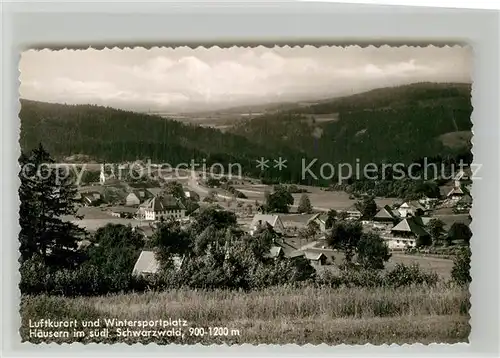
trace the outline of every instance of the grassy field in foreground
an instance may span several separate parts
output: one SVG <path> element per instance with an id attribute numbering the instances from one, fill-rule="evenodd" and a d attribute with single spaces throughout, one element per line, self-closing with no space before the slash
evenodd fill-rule
<path id="1" fill-rule="evenodd" d="M 73 298 L 38 296 L 26 296 L 22 298 L 20 313 L 22 317 L 21 335 L 23 340 L 35 343 L 51 341 L 62 342 L 143 342 L 190 344 L 196 343 L 213 344 L 227 343 L 276 344 L 292 343 L 301 344 L 341 344 L 426 343 L 441 342 L 450 343 L 467 341 L 470 330 L 469 321 L 469 295 L 466 289 L 442 286 L 437 288 L 413 287 L 396 289 L 384 288 L 289 288 L 281 287 L 246 293 L 241 292 L 180 290 L 157 293 L 129 294 L 84 298 Z M 185 337 L 117 337 L 115 329 L 110 329 L 108 338 L 90 338 L 90 328 L 85 329 L 86 338 L 30 338 L 29 320 L 34 321 L 42 319 L 65 320 L 100 320 L 100 330 L 106 327 L 103 320 L 110 318 L 133 320 L 187 320 L 187 327 L 180 328 Z M 210 327 L 228 327 L 227 335 L 221 331 L 222 336 L 192 336 L 189 327 L 204 327 L 207 333 Z M 163 330 L 160 326 L 145 330 Z"/>

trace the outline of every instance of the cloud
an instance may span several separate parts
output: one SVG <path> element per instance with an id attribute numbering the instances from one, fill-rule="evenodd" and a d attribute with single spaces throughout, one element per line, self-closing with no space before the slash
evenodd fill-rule
<path id="1" fill-rule="evenodd" d="M 386 46 L 378 48 L 342 47 L 324 47 L 318 48 L 307 46 L 302 48 L 230 48 L 192 49 L 188 48 L 164 49 L 89 50 L 31 51 L 23 53 L 20 64 L 21 76 L 20 94 L 25 98 L 55 102 L 103 104 L 123 108 L 166 108 L 176 110 L 196 110 L 199 105 L 204 108 L 208 106 L 218 107 L 251 103 L 321 98 L 384 86 L 396 85 L 420 81 L 436 81 L 465 82 L 470 80 L 472 52 L 468 47 L 405 47 L 393 48 Z"/>

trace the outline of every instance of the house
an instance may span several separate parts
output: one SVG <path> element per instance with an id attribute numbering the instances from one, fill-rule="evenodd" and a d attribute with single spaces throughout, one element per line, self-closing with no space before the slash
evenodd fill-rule
<path id="1" fill-rule="evenodd" d="M 163 191 L 163 189 L 159 188 L 145 188 L 146 196 L 150 198 L 153 198 L 161 195 Z"/>
<path id="2" fill-rule="evenodd" d="M 89 206 L 96 205 L 101 201 L 101 194 L 97 192 L 84 192 L 86 193 L 81 193 L 81 195 L 82 201 L 85 206 Z"/>
<path id="3" fill-rule="evenodd" d="M 390 249 L 400 249 L 408 247 L 415 247 L 417 238 L 423 237 L 430 236 L 426 229 L 427 224 L 431 218 L 413 217 L 406 217 L 404 219 L 391 229 L 391 233 L 392 237 L 385 238 Z"/>
<path id="4" fill-rule="evenodd" d="M 277 232 L 282 233 L 284 230 L 284 226 L 279 216 L 277 215 L 256 214 L 253 218 L 253 219 L 250 225 L 250 234 L 253 235 L 258 228 L 265 223 L 267 223 Z"/>
<path id="5" fill-rule="evenodd" d="M 464 196 L 459 199 L 455 206 L 455 209 L 458 211 L 465 212 L 469 210 L 472 206 L 472 198 L 469 194 L 465 194 Z"/>
<path id="6" fill-rule="evenodd" d="M 400 219 L 400 214 L 398 210 L 394 210 L 388 205 L 386 205 L 377 212 L 373 219 L 374 227 L 383 229 L 394 226 Z"/>
<path id="7" fill-rule="evenodd" d="M 127 206 L 138 206 L 141 202 L 140 198 L 138 196 L 135 192 L 132 192 L 128 194 L 125 200 Z"/>
<path id="8" fill-rule="evenodd" d="M 269 253 L 265 254 L 265 257 L 270 258 L 276 259 L 284 256 L 284 251 L 282 247 L 278 246 L 274 246 L 270 248 Z"/>
<path id="9" fill-rule="evenodd" d="M 404 218 L 410 216 L 415 216 L 419 214 L 419 212 L 424 214 L 427 210 L 424 206 L 417 201 L 409 201 L 403 203 L 399 206 L 397 210 L 398 210 L 400 217 Z"/>
<path id="10" fill-rule="evenodd" d="M 469 194 L 463 185 L 457 185 L 459 186 L 454 186 L 446 195 L 448 199 L 455 200 L 460 200 L 464 195 Z"/>
<path id="11" fill-rule="evenodd" d="M 300 250 L 295 250 L 286 255 L 286 256 L 291 259 L 302 257 L 305 257 L 305 252 Z"/>
<path id="12" fill-rule="evenodd" d="M 186 210 L 183 204 L 172 195 L 161 195 L 150 199 L 145 202 L 144 204 L 139 207 L 138 213 L 142 211 L 144 219 L 153 221 L 163 219 L 173 218 L 177 219 L 181 219 L 185 217 L 185 212 Z"/>
<path id="13" fill-rule="evenodd" d="M 347 214 L 347 220 L 357 220 L 361 219 L 362 215 L 362 214 L 354 205 L 349 208 L 343 211 L 344 212 Z"/>
<path id="14" fill-rule="evenodd" d="M 326 222 L 328 217 L 326 213 L 319 213 L 314 215 L 308 220 L 307 225 L 308 225 L 313 222 L 315 222 L 319 226 L 321 234 L 326 232 Z"/>
<path id="15" fill-rule="evenodd" d="M 425 195 L 417 201 L 427 210 L 429 210 L 433 208 L 437 202 L 439 200 L 436 198 L 430 198 Z"/>
<path id="16" fill-rule="evenodd" d="M 315 252 L 307 250 L 304 253 L 305 258 L 309 260 L 310 261 L 312 265 L 322 266 L 326 264 L 327 258 L 327 257 L 324 253 L 320 252 Z"/>
<path id="17" fill-rule="evenodd" d="M 149 276 L 154 275 L 158 273 L 160 268 L 160 264 L 155 255 L 155 252 L 150 250 L 143 250 L 140 255 L 135 264 L 131 275 L 138 276 Z M 181 269 L 182 265 L 184 262 L 184 258 L 177 255 L 172 256 L 174 267 L 177 270 Z"/>

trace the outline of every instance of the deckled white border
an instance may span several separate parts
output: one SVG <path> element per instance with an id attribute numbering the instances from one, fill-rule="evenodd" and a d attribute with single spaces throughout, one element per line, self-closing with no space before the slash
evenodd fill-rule
<path id="1" fill-rule="evenodd" d="M 498 129 L 499 65 L 498 16 L 497 12 L 420 8 L 313 3 L 233 4 L 205 5 L 201 8 L 194 4 L 150 3 L 85 3 L 3 4 L 2 63 L 2 172 L 0 176 L 2 211 L 1 219 L 2 237 L 0 241 L 2 256 L 2 356 L 108 356 L 113 355 L 157 356 L 253 356 L 257 355 L 352 356 L 448 355 L 452 356 L 498 354 L 499 280 L 499 189 Z M 475 50 L 475 65 L 473 89 L 474 161 L 483 164 L 481 171 L 482 180 L 473 186 L 472 258 L 471 313 L 472 331 L 469 344 L 446 345 L 360 346 L 298 346 L 294 345 L 272 346 L 209 346 L 105 345 L 90 344 L 46 345 L 20 344 L 19 332 L 18 247 L 18 200 L 17 158 L 19 154 L 18 139 L 19 135 L 18 64 L 20 51 L 34 47 L 93 47 L 170 45 L 175 44 L 192 46 L 222 44 L 268 45 L 281 44 L 340 44 L 383 45 L 391 39 L 399 39 L 397 44 L 404 45 L 406 39 L 419 40 L 419 44 L 468 42 Z"/>

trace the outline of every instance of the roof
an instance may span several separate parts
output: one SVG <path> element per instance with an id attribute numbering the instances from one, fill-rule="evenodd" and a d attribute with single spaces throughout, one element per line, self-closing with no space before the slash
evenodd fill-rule
<path id="1" fill-rule="evenodd" d="M 290 258 L 293 258 L 305 256 L 305 255 L 304 251 L 296 250 L 288 254 L 289 259 Z"/>
<path id="2" fill-rule="evenodd" d="M 163 189 L 159 188 L 145 188 L 146 191 L 150 193 L 153 197 L 159 196 L 163 191 Z"/>
<path id="3" fill-rule="evenodd" d="M 453 187 L 448 193 L 447 196 L 454 195 L 465 195 L 465 193 L 461 186 L 457 187 Z"/>
<path id="4" fill-rule="evenodd" d="M 309 260 L 318 260 L 322 257 L 327 258 L 325 254 L 321 252 L 314 252 L 305 250 L 304 253 L 305 257 Z"/>
<path id="5" fill-rule="evenodd" d="M 418 236 L 427 236 L 428 234 L 424 227 L 425 226 L 424 221 L 422 218 L 410 217 L 411 218 L 406 218 L 399 223 L 394 227 L 390 230 L 393 231 L 406 232 L 410 232 Z"/>
<path id="6" fill-rule="evenodd" d="M 132 274 L 135 275 L 140 275 L 145 273 L 148 274 L 156 274 L 161 266 L 156 258 L 154 251 L 149 251 L 143 250 L 141 253 L 134 266 Z"/>
<path id="7" fill-rule="evenodd" d="M 313 221 L 317 219 L 318 220 L 322 222 L 322 223 L 326 223 L 327 218 L 328 218 L 327 214 L 323 213 L 316 213 L 318 214 L 314 214 L 307 222 L 307 224 L 308 224 Z"/>
<path id="8" fill-rule="evenodd" d="M 155 252 L 147 250 L 143 250 L 140 255 L 134 266 L 132 274 L 137 276 L 143 274 L 157 274 L 160 268 L 160 262 L 156 259 Z M 178 255 L 173 255 L 172 257 L 174 266 L 177 270 L 182 266 L 183 258 Z"/>
<path id="9" fill-rule="evenodd" d="M 171 210 L 176 210 L 185 209 L 184 205 L 179 201 L 172 195 L 163 195 L 161 196 L 157 196 L 146 201 L 143 207 L 148 210 L 152 210 L 156 212 Z"/>
<path id="10" fill-rule="evenodd" d="M 374 219 L 388 219 L 393 220 L 399 218 L 400 216 L 398 211 L 394 210 L 388 205 L 386 205 L 378 211 L 376 215 L 375 214 Z"/>
<path id="11" fill-rule="evenodd" d="M 411 208 L 415 210 L 419 209 L 424 210 L 425 210 L 424 206 L 418 201 L 409 201 L 402 203 L 399 208 Z"/>
<path id="12" fill-rule="evenodd" d="M 446 186 L 440 186 L 439 188 L 441 197 L 442 196 L 447 196 L 448 194 L 454 187 L 453 185 L 444 185 Z"/>
<path id="13" fill-rule="evenodd" d="M 270 248 L 269 253 L 266 254 L 266 257 L 271 258 L 277 258 L 279 255 L 284 253 L 282 247 L 278 246 L 274 246 Z"/>
<path id="14" fill-rule="evenodd" d="M 259 223 L 260 220 L 262 223 L 266 222 L 273 227 L 277 224 L 279 220 L 280 220 L 278 215 L 257 214 L 256 214 L 253 218 L 250 227 L 254 228 L 255 226 L 256 228 Z"/>

